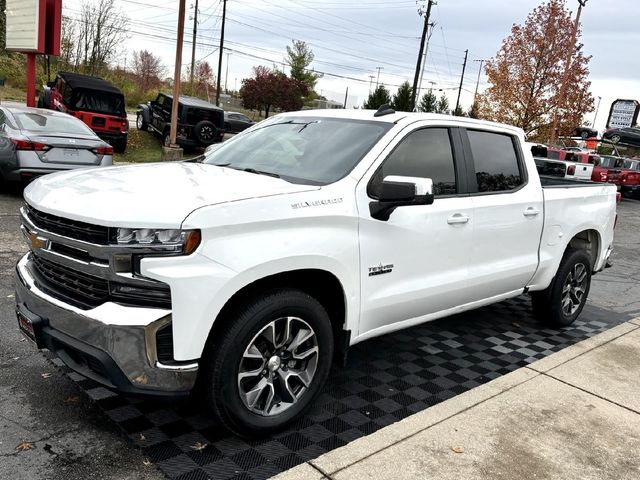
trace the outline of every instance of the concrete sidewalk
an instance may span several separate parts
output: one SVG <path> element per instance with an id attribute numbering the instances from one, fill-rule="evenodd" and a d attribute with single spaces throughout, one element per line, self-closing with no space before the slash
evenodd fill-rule
<path id="1" fill-rule="evenodd" d="M 509 374 L 446 401 L 277 476 L 276 480 L 439 479 L 617 479 L 640 479 L 640 318 L 636 318 Z"/>

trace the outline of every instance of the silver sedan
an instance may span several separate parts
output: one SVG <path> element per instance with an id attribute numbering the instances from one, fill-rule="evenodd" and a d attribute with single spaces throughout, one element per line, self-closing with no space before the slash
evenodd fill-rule
<path id="1" fill-rule="evenodd" d="M 113 147 L 102 140 L 80 120 L 65 113 L 49 110 L 25 107 L 0 107 L 0 180 L 11 182 L 27 182 L 39 175 L 76 168 L 105 166 L 112 165 Z"/>

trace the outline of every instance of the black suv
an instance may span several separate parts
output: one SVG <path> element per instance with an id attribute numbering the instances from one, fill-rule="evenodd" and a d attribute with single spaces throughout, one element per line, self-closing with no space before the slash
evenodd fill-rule
<path id="1" fill-rule="evenodd" d="M 225 132 L 224 127 L 224 110 L 206 101 L 191 96 L 179 96 L 178 123 L 176 143 L 183 148 L 205 147 L 211 144 L 222 141 Z M 170 140 L 171 111 L 174 97 L 170 94 L 160 93 L 155 100 L 138 106 L 136 126 L 140 130 L 148 130 L 162 138 L 165 146 L 169 146 Z"/>

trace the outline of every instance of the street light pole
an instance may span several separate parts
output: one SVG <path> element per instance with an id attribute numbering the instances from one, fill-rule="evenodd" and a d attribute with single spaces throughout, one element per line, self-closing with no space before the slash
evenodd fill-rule
<path id="1" fill-rule="evenodd" d="M 227 86 L 228 73 L 229 65 L 229 57 L 231 53 L 229 52 L 226 53 L 227 59 L 226 65 L 225 82 L 224 86 L 225 92 L 226 93 L 228 93 Z"/>
<path id="2" fill-rule="evenodd" d="M 380 66 L 376 67 L 376 68 L 378 72 L 377 74 L 376 85 L 376 89 L 378 88 L 380 73 L 381 70 L 385 68 L 383 67 Z"/>
<path id="3" fill-rule="evenodd" d="M 370 84 L 369 95 L 371 95 L 371 91 L 373 79 L 375 78 L 375 75 L 369 75 L 370 80 Z"/>
<path id="4" fill-rule="evenodd" d="M 566 92 L 572 58 L 574 53 L 582 8 L 586 5 L 587 0 L 578 0 L 579 6 L 573 27 L 571 42 L 570 48 L 567 49 L 567 56 L 565 62 L 565 69 L 562 78 L 559 92 L 553 115 L 550 143 L 552 145 L 556 144 L 557 139 L 558 120 L 559 109 L 564 103 L 564 97 Z"/>
<path id="5" fill-rule="evenodd" d="M 595 111 L 593 122 L 592 126 L 595 128 L 595 125 L 598 113 L 599 107 L 601 100 L 602 96 L 598 96 L 598 100 L 597 105 Z"/>
<path id="6" fill-rule="evenodd" d="M 481 75 L 483 63 L 487 61 L 486 59 L 474 59 L 474 62 L 479 62 L 480 64 L 478 73 L 476 86 L 474 95 L 474 99 L 473 103 L 475 104 L 476 102 L 476 98 L 478 93 L 480 77 Z"/>

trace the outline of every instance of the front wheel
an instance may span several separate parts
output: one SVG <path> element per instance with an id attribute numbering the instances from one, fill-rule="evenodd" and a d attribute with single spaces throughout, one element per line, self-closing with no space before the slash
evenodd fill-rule
<path id="1" fill-rule="evenodd" d="M 617 134 L 615 134 L 611 136 L 611 139 L 612 143 L 617 144 L 621 141 L 621 136 Z"/>
<path id="2" fill-rule="evenodd" d="M 315 299 L 302 291 L 291 289 L 281 289 L 267 292 L 246 303 L 227 320 L 226 327 L 209 339 L 203 358 L 200 382 L 210 409 L 231 432 L 241 436 L 262 436 L 281 429 L 299 417 L 311 403 L 327 380 L 333 356 L 333 335 L 330 320 L 323 306 Z"/>
<path id="3" fill-rule="evenodd" d="M 584 250 L 568 249 L 565 253 L 557 272 L 550 286 L 545 290 L 531 294 L 534 313 L 538 319 L 549 326 L 562 327 L 572 324 L 580 314 L 586 302 L 590 288 L 591 274 L 591 260 Z"/>
<path id="4" fill-rule="evenodd" d="M 138 130 L 143 131 L 147 131 L 148 129 L 148 125 L 143 116 L 141 113 L 138 113 L 136 119 L 136 126 Z"/>

